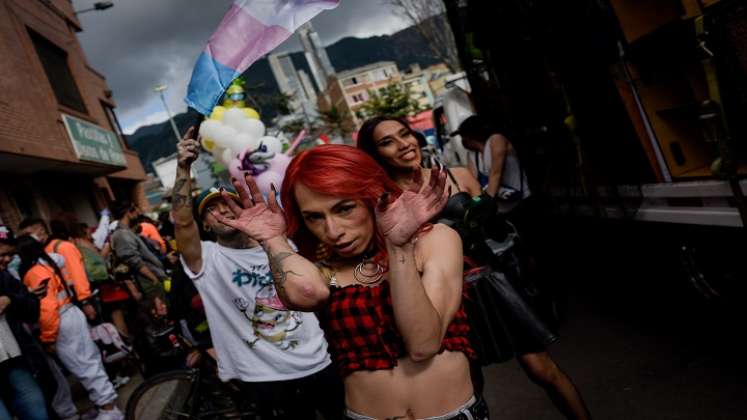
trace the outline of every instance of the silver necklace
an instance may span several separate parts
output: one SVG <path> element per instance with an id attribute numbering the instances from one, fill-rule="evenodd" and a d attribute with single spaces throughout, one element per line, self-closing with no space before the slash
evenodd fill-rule
<path id="1" fill-rule="evenodd" d="M 384 268 L 377 262 L 365 259 L 355 267 L 353 274 L 356 281 L 361 284 L 368 285 L 379 282 L 383 276 L 384 272 Z"/>

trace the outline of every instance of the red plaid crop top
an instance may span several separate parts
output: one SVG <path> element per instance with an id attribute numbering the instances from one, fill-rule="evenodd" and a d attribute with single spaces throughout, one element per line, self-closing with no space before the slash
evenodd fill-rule
<path id="1" fill-rule="evenodd" d="M 375 286 L 352 285 L 342 288 L 332 287 L 328 305 L 319 315 L 320 323 L 325 333 L 331 354 L 342 377 L 359 370 L 378 370 L 391 369 L 397 365 L 397 360 L 405 356 L 406 352 L 404 341 L 396 327 L 388 281 Z M 462 351 L 470 360 L 476 357 L 468 339 L 469 327 L 464 309 L 460 306 L 446 332 L 440 351 Z"/>

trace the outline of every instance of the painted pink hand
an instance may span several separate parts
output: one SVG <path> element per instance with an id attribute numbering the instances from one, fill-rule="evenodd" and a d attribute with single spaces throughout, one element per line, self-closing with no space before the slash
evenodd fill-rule
<path id="1" fill-rule="evenodd" d="M 233 184 L 239 195 L 243 208 L 239 205 L 224 192 L 221 193 L 227 205 L 233 214 L 234 218 L 227 218 L 216 212 L 211 213 L 218 221 L 245 233 L 254 240 L 262 242 L 278 236 L 286 235 L 286 226 L 284 214 L 277 202 L 276 195 L 276 190 L 273 184 L 267 202 L 262 195 L 255 181 L 250 175 L 245 175 L 246 187 L 237 180 L 233 179 Z"/>
<path id="2" fill-rule="evenodd" d="M 448 200 L 450 193 L 450 187 L 446 190 L 446 171 L 441 168 L 431 172 L 431 176 L 427 185 L 423 186 L 422 174 L 420 170 L 415 171 L 411 187 L 403 191 L 401 195 L 393 202 L 389 202 L 389 194 L 385 193 L 381 198 L 376 210 L 376 219 L 378 228 L 389 242 L 397 246 L 407 244 L 420 227 L 440 213 Z"/>

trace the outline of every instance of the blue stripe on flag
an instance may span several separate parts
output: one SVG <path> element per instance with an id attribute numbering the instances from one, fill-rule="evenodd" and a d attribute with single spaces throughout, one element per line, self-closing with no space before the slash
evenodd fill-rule
<path id="1" fill-rule="evenodd" d="M 188 105 L 204 115 L 209 115 L 213 108 L 220 99 L 224 92 L 235 78 L 239 76 L 240 72 L 221 64 L 213 59 L 207 52 L 203 51 L 196 62 L 188 88 L 187 95 L 185 101 Z"/>

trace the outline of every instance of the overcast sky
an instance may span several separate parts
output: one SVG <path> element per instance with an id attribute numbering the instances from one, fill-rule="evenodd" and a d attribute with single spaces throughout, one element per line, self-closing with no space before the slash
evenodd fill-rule
<path id="1" fill-rule="evenodd" d="M 138 126 L 165 121 L 166 113 L 153 87 L 161 83 L 168 84 L 166 99 L 173 114 L 187 110 L 183 100 L 195 60 L 231 3 L 231 0 L 114 0 L 115 6 L 105 11 L 85 13 L 79 16 L 83 30 L 79 36 L 90 65 L 105 75 L 118 106 L 117 113 L 125 133 L 132 133 Z M 365 37 L 392 33 L 406 26 L 405 22 L 393 14 L 390 6 L 385 6 L 382 0 L 342 0 L 337 9 L 321 13 L 312 22 L 323 43 L 327 45 L 347 36 Z M 296 36 L 279 47 L 278 51 L 300 50 Z M 96 0 L 72 0 L 76 10 L 91 7 Z"/>

